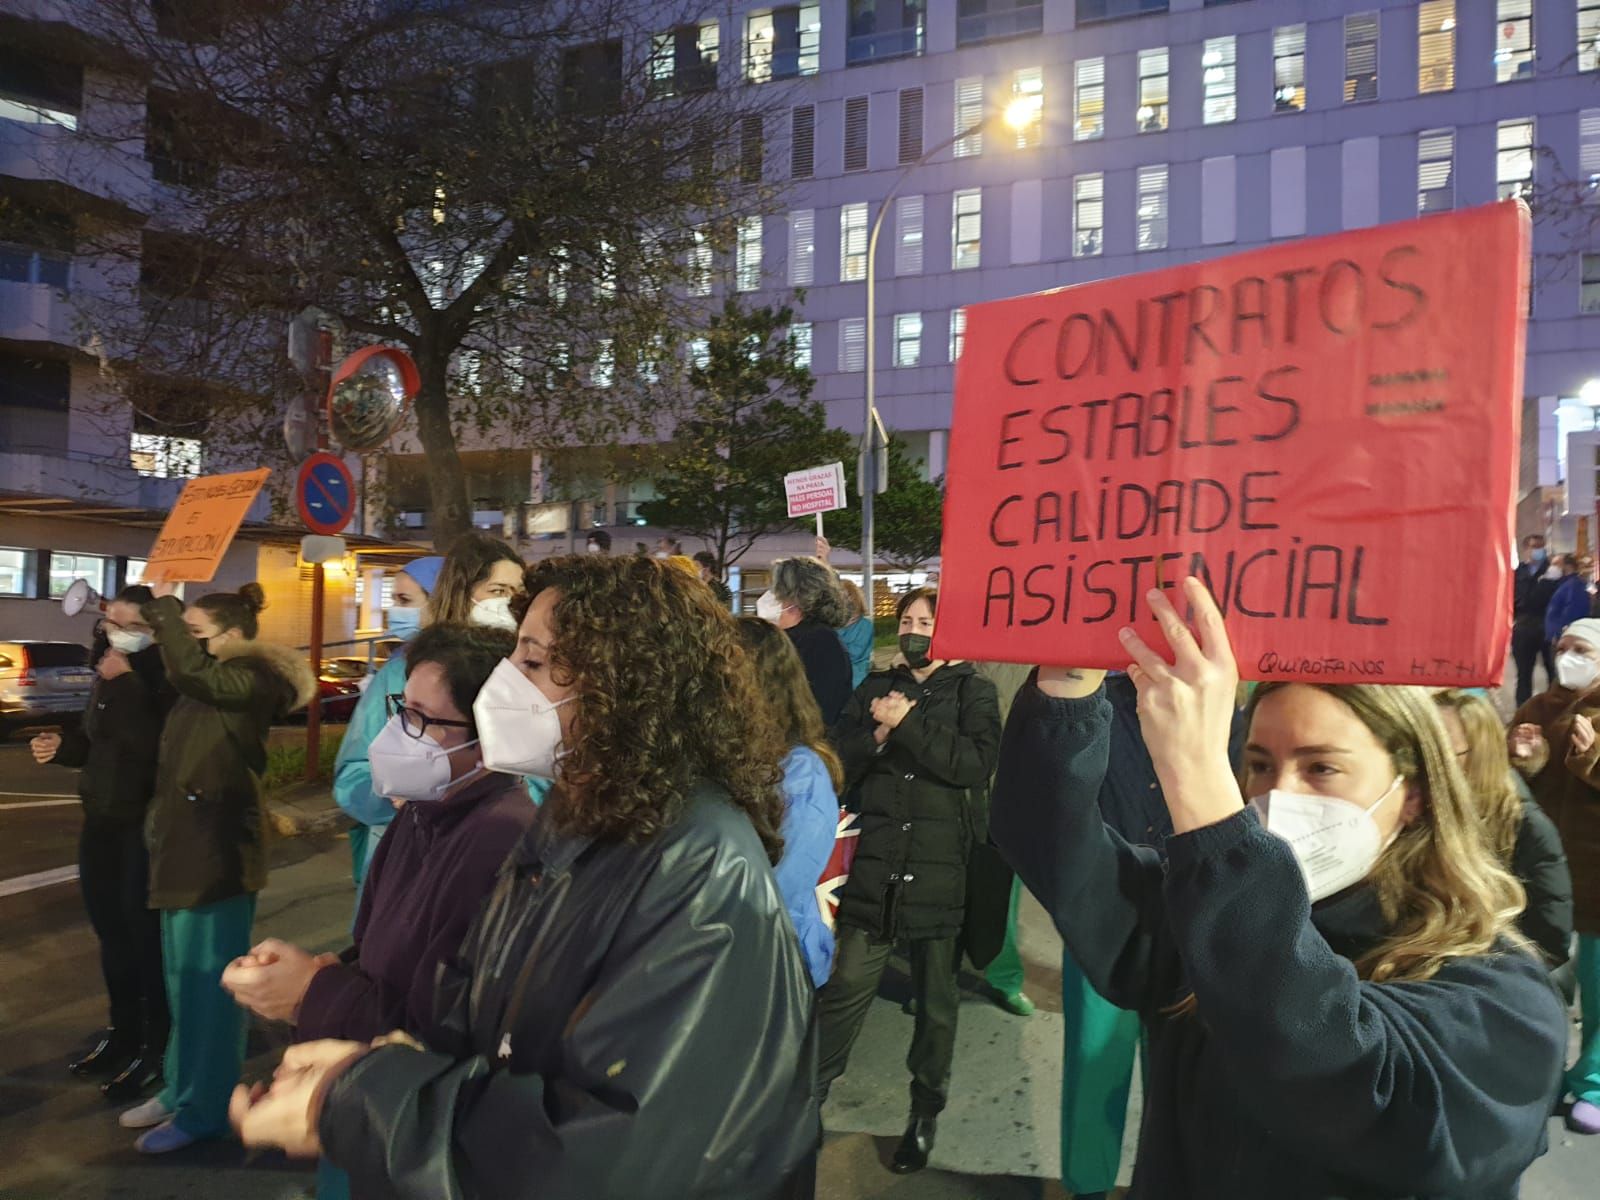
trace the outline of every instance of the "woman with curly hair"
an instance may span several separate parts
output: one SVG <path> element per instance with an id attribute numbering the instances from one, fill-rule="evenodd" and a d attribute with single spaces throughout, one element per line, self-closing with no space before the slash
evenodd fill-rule
<path id="1" fill-rule="evenodd" d="M 435 1008 L 440 1026 L 428 1048 L 402 1037 L 377 1047 L 346 1041 L 310 1042 L 287 1052 L 271 1087 L 236 1091 L 233 1115 L 244 1141 L 327 1158 L 350 1172 L 354 1192 L 412 1199 L 465 1195 L 608 1198 L 789 1196 L 818 1140 L 809 1031 L 812 986 L 770 868 L 782 853 L 780 765 L 788 746 L 757 685 L 733 621 L 698 580 L 650 559 L 588 556 L 548 560 L 530 568 L 517 650 L 496 669 L 473 708 L 486 766 L 554 779 L 539 819 L 507 860 L 493 894 L 454 960 L 441 966 Z"/>

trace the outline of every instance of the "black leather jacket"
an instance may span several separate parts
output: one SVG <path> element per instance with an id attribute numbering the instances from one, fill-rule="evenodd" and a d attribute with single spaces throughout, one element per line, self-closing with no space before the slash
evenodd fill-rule
<path id="1" fill-rule="evenodd" d="M 353 1195 L 435 1200 L 477 1197 L 577 1200 L 770 1197 L 819 1139 L 811 1017 L 813 988 L 760 841 L 745 815 L 704 787 L 673 826 L 638 846 L 554 835 L 538 821 L 511 855 L 458 960 L 440 967 L 438 1008 L 446 1033 L 430 1053 L 392 1046 L 370 1053 L 342 1074 L 328 1092 L 318 1128 L 330 1161 L 351 1173 Z"/>

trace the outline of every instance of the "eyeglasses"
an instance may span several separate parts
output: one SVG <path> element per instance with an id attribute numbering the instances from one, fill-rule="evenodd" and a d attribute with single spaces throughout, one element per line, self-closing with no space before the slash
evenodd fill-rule
<path id="1" fill-rule="evenodd" d="M 399 714 L 402 732 L 415 739 L 421 738 L 429 726 L 470 729 L 473 725 L 469 721 L 434 718 L 406 705 L 402 694 L 391 694 L 386 697 L 389 715 Z"/>

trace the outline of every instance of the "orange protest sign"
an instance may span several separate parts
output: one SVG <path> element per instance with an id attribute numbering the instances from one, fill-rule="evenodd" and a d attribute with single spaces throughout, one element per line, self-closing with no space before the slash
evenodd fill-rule
<path id="1" fill-rule="evenodd" d="M 1518 454 L 1529 238 L 1527 208 L 1510 203 L 1273 247 L 1231 257 L 971 307 L 958 374 L 947 489 L 936 657 L 1125 668 L 1118 632 L 1130 623 L 1160 644 L 1145 594 L 1196 574 L 1218 598 L 1245 678 L 1469 685 L 1498 682 L 1508 645 L 1513 493 Z"/>
<path id="2" fill-rule="evenodd" d="M 197 478 L 188 482 L 161 530 L 150 553 L 143 575 L 147 581 L 170 581 L 205 582 L 211 580 L 247 512 L 271 472 L 269 467 L 250 471 Z"/>

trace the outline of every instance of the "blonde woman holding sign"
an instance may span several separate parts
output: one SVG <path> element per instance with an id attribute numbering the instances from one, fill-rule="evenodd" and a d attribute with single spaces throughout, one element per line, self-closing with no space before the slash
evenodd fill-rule
<path id="1" fill-rule="evenodd" d="M 1148 597 L 1167 645 L 1163 654 L 1126 629 L 1142 729 L 1174 825 L 1164 864 L 1153 849 L 1131 847 L 1102 824 L 1095 801 L 1105 768 L 1109 712 L 1097 672 L 1046 669 L 1018 696 L 1006 731 L 991 818 L 992 835 L 1054 918 L 1074 958 L 1106 999 L 1139 1013 L 1149 1035 L 1148 1085 L 1133 1199 L 1324 1200 L 1355 1195 L 1512 1198 L 1522 1171 L 1542 1150 L 1566 1045 L 1566 1015 L 1541 962 L 1514 930 L 1523 890 L 1497 861 L 1471 819 L 1474 809 L 1430 696 L 1423 688 L 1263 684 L 1250 707 L 1242 793 L 1226 753 L 1238 674 L 1222 620 L 1207 590 L 1191 578 L 1184 593 L 1196 616 L 1192 629 L 1159 591 Z"/>

